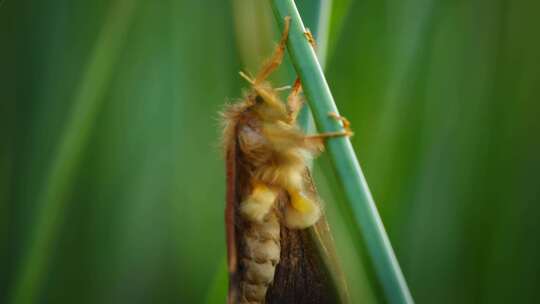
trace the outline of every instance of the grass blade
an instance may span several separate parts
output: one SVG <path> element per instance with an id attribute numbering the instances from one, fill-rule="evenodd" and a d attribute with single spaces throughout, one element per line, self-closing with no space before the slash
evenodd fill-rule
<path id="1" fill-rule="evenodd" d="M 386 297 L 390 303 L 414 303 L 398 263 L 370 192 L 349 139 L 345 138 L 328 139 L 326 146 L 336 175 L 347 202 L 346 208 L 352 213 L 356 223 L 359 240 L 363 238 Z M 288 42 L 288 50 L 293 64 L 302 81 L 303 88 L 319 131 L 324 132 L 339 131 L 342 127 L 336 120 L 329 117 L 327 113 L 338 113 L 335 103 L 315 53 L 304 35 L 305 29 L 293 0 L 271 0 L 272 5 L 278 23 L 282 28 L 285 16 L 292 16 L 291 27 Z"/>
<path id="2" fill-rule="evenodd" d="M 66 198 L 71 188 L 73 177 L 96 117 L 104 96 L 105 90 L 113 71 L 113 67 L 118 57 L 135 8 L 136 1 L 124 0 L 118 0 L 113 4 L 100 34 L 91 58 L 77 92 L 73 110 L 61 139 L 57 154 L 54 160 L 39 204 L 41 209 L 37 216 L 37 221 L 31 232 L 29 246 L 26 256 L 22 260 L 18 279 L 15 284 L 11 300 L 12 304 L 26 304 L 37 303 L 36 299 L 46 271 L 51 248 L 56 238 L 61 224 L 66 203 Z"/>

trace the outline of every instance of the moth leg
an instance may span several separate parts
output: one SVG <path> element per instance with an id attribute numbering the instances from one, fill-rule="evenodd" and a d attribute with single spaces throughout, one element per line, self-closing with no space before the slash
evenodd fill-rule
<path id="1" fill-rule="evenodd" d="M 333 118 L 342 122 L 343 124 L 343 131 L 338 131 L 321 133 L 313 135 L 306 136 L 306 140 L 310 141 L 311 140 L 322 140 L 327 138 L 344 137 L 349 137 L 355 134 L 351 131 L 350 126 L 350 122 L 344 117 L 338 115 L 338 114 L 332 112 L 328 114 L 328 115 Z"/>
<path id="2" fill-rule="evenodd" d="M 291 17 L 287 16 L 284 20 L 284 28 L 282 33 L 281 38 L 272 56 L 262 68 L 259 72 L 254 81 L 254 85 L 262 82 L 282 63 L 289 31 Z"/>
<path id="3" fill-rule="evenodd" d="M 317 46 L 316 41 L 310 30 L 307 27 L 306 30 L 304 33 L 304 35 L 315 51 L 317 48 Z"/>
<path id="4" fill-rule="evenodd" d="M 289 118 L 291 123 L 296 122 L 297 117 L 304 103 L 304 99 L 299 96 L 302 90 L 301 82 L 299 77 L 297 77 L 292 87 L 291 93 L 289 95 L 287 99 L 287 103 L 289 111 Z M 304 35 L 313 48 L 316 49 L 316 42 L 312 34 L 309 29 L 305 30 Z"/>
<path id="5" fill-rule="evenodd" d="M 277 192 L 269 187 L 262 183 L 255 183 L 255 184 L 251 193 L 241 204 L 240 209 L 241 213 L 250 221 L 261 222 L 268 213 L 272 207 L 277 197 Z"/>
<path id="6" fill-rule="evenodd" d="M 297 122 L 296 121 L 297 117 L 304 103 L 303 99 L 301 98 L 300 93 L 302 90 L 300 79 L 297 77 L 292 87 L 292 88 L 291 92 L 287 98 L 287 104 L 289 112 L 289 119 L 291 123 Z"/>
<path id="7" fill-rule="evenodd" d="M 304 99 L 299 96 L 302 90 L 301 82 L 299 77 L 297 77 L 292 87 L 291 93 L 289 95 L 287 99 L 287 103 L 289 112 L 289 118 L 291 123 L 296 122 L 297 117 L 304 103 Z M 313 48 L 316 49 L 316 42 L 312 34 L 309 29 L 305 30 L 304 35 Z"/>

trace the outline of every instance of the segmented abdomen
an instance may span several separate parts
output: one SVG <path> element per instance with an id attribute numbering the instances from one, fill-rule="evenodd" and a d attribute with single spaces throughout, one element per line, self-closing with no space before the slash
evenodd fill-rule
<path id="1" fill-rule="evenodd" d="M 263 303 L 269 286 L 273 281 L 275 272 L 280 256 L 280 224 L 274 208 L 267 215 L 263 221 L 259 222 L 249 222 L 243 234 L 244 251 L 240 262 L 243 269 L 243 275 L 240 282 L 240 304 L 256 304 Z"/>

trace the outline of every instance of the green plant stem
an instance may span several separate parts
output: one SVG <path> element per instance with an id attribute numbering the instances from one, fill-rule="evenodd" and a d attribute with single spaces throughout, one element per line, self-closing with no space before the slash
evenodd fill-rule
<path id="1" fill-rule="evenodd" d="M 77 92 L 73 110 L 62 137 L 39 203 L 41 209 L 37 215 L 37 220 L 31 231 L 29 247 L 21 263 L 21 269 L 12 294 L 11 303 L 16 304 L 28 304 L 37 303 L 36 299 L 45 274 L 47 270 L 48 261 L 62 221 L 68 193 L 72 187 L 74 174 L 89 137 L 90 131 L 93 125 L 104 96 L 106 86 L 112 74 L 114 65 L 118 57 L 133 15 L 136 1 L 126 0 L 118 0 L 112 4 L 110 12 L 103 27 L 80 85 Z"/>
<path id="2" fill-rule="evenodd" d="M 357 227 L 356 232 L 361 233 L 366 243 L 368 253 L 373 263 L 375 271 L 382 286 L 385 296 L 390 303 L 414 303 L 398 263 L 361 169 L 350 141 L 348 138 L 342 137 L 328 140 L 326 146 L 336 175 L 347 202 L 346 207 L 352 213 Z M 291 16 L 291 24 L 288 42 L 288 50 L 293 64 L 302 82 L 304 92 L 314 117 L 315 122 L 320 132 L 340 131 L 342 127 L 340 123 L 327 114 L 332 113 L 339 113 L 314 51 L 304 35 L 305 29 L 295 4 L 293 0 L 271 0 L 272 5 L 278 24 L 282 29 L 285 16 Z"/>
<path id="3" fill-rule="evenodd" d="M 331 0 L 304 0 L 309 2 L 311 11 L 305 13 L 311 13 L 314 19 L 312 23 L 313 29 L 312 35 L 313 34 L 317 43 L 316 53 L 320 65 L 324 70 L 327 52 L 330 17 L 332 10 Z M 298 123 L 303 130 L 307 133 L 312 133 L 315 128 L 312 115 L 308 106 L 304 106 L 301 110 L 298 119 Z"/>

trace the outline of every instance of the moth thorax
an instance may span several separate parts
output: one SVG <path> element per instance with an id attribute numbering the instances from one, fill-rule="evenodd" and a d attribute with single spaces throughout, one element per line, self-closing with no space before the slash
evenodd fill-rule
<path id="1" fill-rule="evenodd" d="M 293 188 L 298 189 L 302 187 L 303 181 L 303 176 L 302 176 L 304 168 L 303 164 L 285 164 L 283 165 L 271 165 L 263 166 L 257 170 L 256 174 L 256 178 L 268 184 L 275 185 L 281 188 L 285 189 L 289 189 Z"/>

